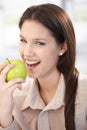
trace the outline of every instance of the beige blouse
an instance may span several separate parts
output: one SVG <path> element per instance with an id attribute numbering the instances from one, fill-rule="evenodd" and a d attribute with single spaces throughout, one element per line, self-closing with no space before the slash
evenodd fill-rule
<path id="1" fill-rule="evenodd" d="M 26 85 L 23 85 L 23 89 L 22 91 L 16 90 L 14 94 L 14 103 L 15 105 L 13 113 L 14 119 L 13 123 L 7 128 L 4 128 L 0 127 L 0 130 L 66 130 L 65 126 L 64 115 L 64 96 L 65 88 L 64 77 L 62 73 L 61 76 L 55 95 L 49 104 L 46 107 L 40 96 L 38 88 L 37 81 L 30 79 L 29 80 Z M 78 89 L 76 97 L 75 106 L 76 111 L 75 116 L 76 130 L 87 130 L 87 119 L 86 121 L 87 115 L 87 76 L 80 74 L 79 79 Z"/>

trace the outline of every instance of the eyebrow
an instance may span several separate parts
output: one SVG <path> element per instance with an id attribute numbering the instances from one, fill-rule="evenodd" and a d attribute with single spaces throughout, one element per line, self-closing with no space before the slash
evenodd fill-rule
<path id="1" fill-rule="evenodd" d="M 19 36 L 25 39 L 21 34 Z"/>
<path id="2" fill-rule="evenodd" d="M 42 38 L 36 38 L 33 40 L 42 40 L 46 42 L 48 41 Z M 19 36 L 22 38 L 27 39 L 25 37 L 20 34 Z"/>

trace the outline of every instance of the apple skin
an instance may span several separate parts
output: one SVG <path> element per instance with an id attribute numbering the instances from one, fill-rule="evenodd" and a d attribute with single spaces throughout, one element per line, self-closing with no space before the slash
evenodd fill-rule
<path id="1" fill-rule="evenodd" d="M 15 78 L 21 78 L 26 79 L 27 75 L 27 69 L 23 61 L 22 61 L 18 59 L 10 59 L 12 60 L 8 60 L 7 59 L 6 64 L 10 64 L 15 63 L 15 66 L 10 70 L 9 71 L 7 74 L 6 79 L 7 82 Z"/>

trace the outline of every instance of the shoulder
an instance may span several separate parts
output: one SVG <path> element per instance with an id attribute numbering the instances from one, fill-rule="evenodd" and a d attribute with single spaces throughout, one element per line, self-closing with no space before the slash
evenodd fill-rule
<path id="1" fill-rule="evenodd" d="M 81 96 L 85 98 L 86 97 L 87 99 L 87 75 L 85 74 L 80 73 L 78 79 L 78 88 L 77 92 L 79 96 Z"/>
<path id="2" fill-rule="evenodd" d="M 78 86 L 81 88 L 86 88 L 87 90 L 87 75 L 85 74 L 80 73 L 78 79 Z"/>
<path id="3" fill-rule="evenodd" d="M 87 74 L 79 73 L 79 80 L 81 81 L 85 80 L 83 81 L 87 81 Z"/>

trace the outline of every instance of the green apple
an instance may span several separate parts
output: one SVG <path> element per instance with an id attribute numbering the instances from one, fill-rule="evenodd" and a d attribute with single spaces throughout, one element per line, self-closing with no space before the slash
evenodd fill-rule
<path id="1" fill-rule="evenodd" d="M 26 79 L 27 75 L 27 69 L 23 61 L 22 61 L 18 59 L 10 59 L 12 60 L 7 59 L 6 64 L 10 64 L 15 63 L 15 66 L 10 70 L 9 71 L 7 74 L 6 79 L 7 82 L 14 78 L 22 78 Z"/>

